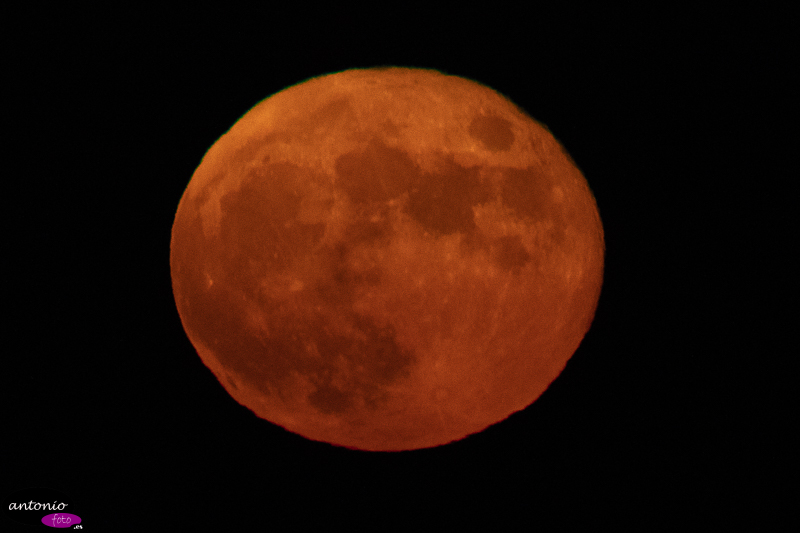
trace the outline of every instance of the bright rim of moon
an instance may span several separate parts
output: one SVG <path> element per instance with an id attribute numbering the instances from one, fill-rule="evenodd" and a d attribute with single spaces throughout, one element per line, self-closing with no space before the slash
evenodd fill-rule
<path id="1" fill-rule="evenodd" d="M 380 451 L 409 450 L 446 444 L 482 430 L 533 403 L 561 372 L 591 325 L 603 281 L 604 235 L 595 200 L 582 174 L 552 135 L 500 94 L 476 82 L 431 70 L 391 68 L 352 70 L 314 78 L 277 93 L 255 106 L 211 147 L 194 174 L 180 202 L 173 227 L 170 258 L 174 295 L 184 329 L 203 361 L 233 398 L 262 418 L 308 438 L 350 448 Z"/>

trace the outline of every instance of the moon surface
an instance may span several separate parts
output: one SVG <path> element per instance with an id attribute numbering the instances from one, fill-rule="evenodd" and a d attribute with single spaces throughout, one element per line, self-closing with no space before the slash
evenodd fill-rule
<path id="1" fill-rule="evenodd" d="M 265 99 L 240 118 L 207 152 L 180 200 L 172 231 L 170 263 L 175 302 L 187 335 L 204 363 L 234 399 L 264 419 L 307 438 L 353 449 L 395 451 L 432 447 L 459 440 L 504 419 L 534 402 L 561 372 L 591 326 L 603 281 L 604 234 L 596 203 L 584 177 L 551 133 L 498 93 L 474 81 L 425 69 L 384 68 L 350 70 L 306 80 Z"/>

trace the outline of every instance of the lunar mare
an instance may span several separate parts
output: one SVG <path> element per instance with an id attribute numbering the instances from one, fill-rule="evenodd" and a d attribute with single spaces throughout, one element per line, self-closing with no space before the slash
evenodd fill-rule
<path id="1" fill-rule="evenodd" d="M 591 325 L 602 284 L 604 241 L 597 205 L 582 174 L 552 135 L 501 95 L 475 82 L 429 70 L 392 68 L 352 70 L 315 78 L 283 90 L 255 106 L 212 146 L 196 170 L 180 202 L 173 225 L 170 258 L 174 296 L 185 331 L 201 357 L 232 397 L 261 417 L 307 438 L 350 448 L 381 451 L 416 449 L 446 444 L 482 430 L 533 403 L 562 370 Z"/>

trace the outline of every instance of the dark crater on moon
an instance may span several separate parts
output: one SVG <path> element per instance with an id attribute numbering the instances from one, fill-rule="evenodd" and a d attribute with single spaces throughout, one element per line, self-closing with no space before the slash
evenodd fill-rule
<path id="1" fill-rule="evenodd" d="M 461 232 L 467 235 L 476 231 L 472 206 L 490 200 L 490 193 L 480 182 L 478 169 L 461 167 L 454 162 L 451 156 L 441 156 L 440 169 L 431 173 L 422 171 L 405 151 L 389 147 L 377 140 L 372 140 L 363 151 L 344 154 L 337 159 L 336 165 L 337 183 L 348 195 L 354 203 L 374 205 L 396 199 L 407 198 L 407 212 L 425 231 L 435 236 Z"/>
<path id="2" fill-rule="evenodd" d="M 499 117 L 488 115 L 477 115 L 471 122 L 469 128 L 469 134 L 474 138 L 480 141 L 485 149 L 492 151 L 507 151 L 512 147 L 515 137 L 511 129 L 511 123 L 507 120 Z"/>

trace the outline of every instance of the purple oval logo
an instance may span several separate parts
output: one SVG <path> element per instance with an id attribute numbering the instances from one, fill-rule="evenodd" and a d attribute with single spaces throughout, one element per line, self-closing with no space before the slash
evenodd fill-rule
<path id="1" fill-rule="evenodd" d="M 80 516 L 68 513 L 55 513 L 44 516 L 41 520 L 42 523 L 50 527 L 61 528 L 69 528 L 81 522 Z"/>

